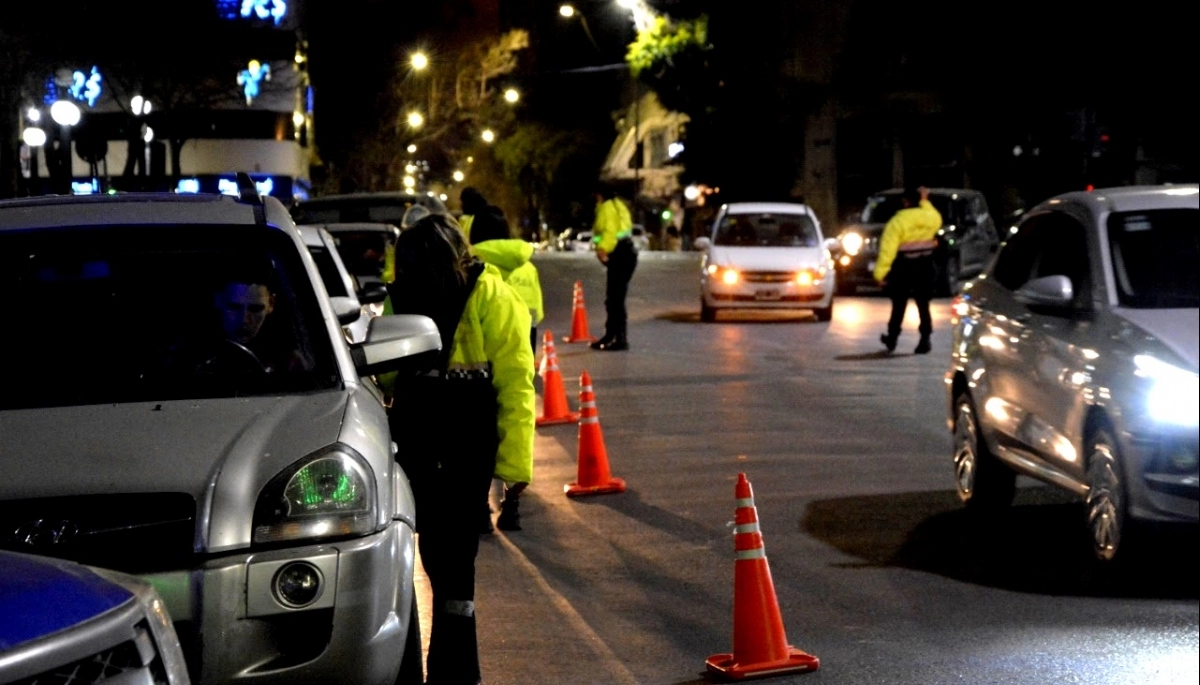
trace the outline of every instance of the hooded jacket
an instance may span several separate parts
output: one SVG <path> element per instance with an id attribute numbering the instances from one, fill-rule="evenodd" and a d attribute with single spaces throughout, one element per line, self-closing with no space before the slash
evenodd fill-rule
<path id="1" fill-rule="evenodd" d="M 936 236 L 942 225 L 942 216 L 929 201 L 922 199 L 918 206 L 899 210 L 887 223 L 880 238 L 879 252 L 873 274 L 876 281 L 882 282 L 887 276 L 898 253 L 907 252 L 932 252 L 936 245 Z"/>
<path id="2" fill-rule="evenodd" d="M 530 260 L 534 251 L 533 246 L 526 241 L 517 239 L 495 239 L 477 243 L 471 247 L 472 252 L 484 262 L 497 268 L 505 282 L 515 289 L 527 306 L 531 315 L 532 326 L 538 326 L 544 317 L 543 296 L 538 271 Z"/>

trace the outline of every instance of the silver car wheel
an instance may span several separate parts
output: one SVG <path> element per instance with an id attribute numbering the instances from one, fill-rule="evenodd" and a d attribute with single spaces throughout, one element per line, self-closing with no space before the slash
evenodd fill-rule
<path id="1" fill-rule="evenodd" d="M 1087 478 L 1088 490 L 1086 505 L 1089 528 L 1092 536 L 1093 551 L 1098 560 L 1111 561 L 1119 551 L 1124 524 L 1124 488 L 1114 445 L 1106 433 L 1100 431 L 1091 442 L 1088 459 Z"/>
<path id="2" fill-rule="evenodd" d="M 969 502 L 974 495 L 978 460 L 977 444 L 978 436 L 974 415 L 969 403 L 965 398 L 960 398 L 957 404 L 954 435 L 954 461 L 957 493 L 962 502 Z"/>

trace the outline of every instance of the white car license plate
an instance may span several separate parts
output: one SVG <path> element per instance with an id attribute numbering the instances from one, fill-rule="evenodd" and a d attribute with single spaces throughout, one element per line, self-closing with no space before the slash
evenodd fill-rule
<path id="1" fill-rule="evenodd" d="M 755 292 L 755 300 L 778 300 L 780 297 L 780 293 L 778 289 L 772 289 L 757 289 Z"/>

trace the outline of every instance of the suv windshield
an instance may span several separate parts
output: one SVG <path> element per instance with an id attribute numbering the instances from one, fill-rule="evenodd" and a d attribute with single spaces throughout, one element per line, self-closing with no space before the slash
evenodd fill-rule
<path id="1" fill-rule="evenodd" d="M 1200 308 L 1200 283 L 1197 266 L 1200 261 L 1200 233 L 1197 229 L 1200 213 L 1193 209 L 1178 209 L 1112 214 L 1108 221 L 1108 234 L 1118 298 L 1121 305 L 1136 308 Z"/>
<path id="2" fill-rule="evenodd" d="M 755 214 L 729 214 L 721 221 L 714 239 L 715 245 L 742 246 L 815 247 L 819 245 L 818 231 L 810 216 L 802 214 L 790 214 L 759 213 Z"/>
<path id="3" fill-rule="evenodd" d="M 863 223 L 886 224 L 903 207 L 900 194 L 887 194 L 874 196 L 868 199 L 866 207 L 863 211 L 861 219 Z M 944 195 L 930 194 L 929 199 L 931 203 L 943 217 L 943 222 L 949 224 L 956 223 L 957 212 L 953 211 L 950 197 Z"/>
<path id="4" fill-rule="evenodd" d="M 444 204 L 435 197 L 399 194 L 389 195 L 381 195 L 370 193 L 358 195 L 317 198 L 299 203 L 290 211 L 297 224 L 355 223 L 359 222 L 384 223 L 401 226 L 406 210 L 414 205 L 419 204 L 434 212 L 448 213 Z"/>
<path id="5" fill-rule="evenodd" d="M 6 330 L 0 362 L 6 382 L 0 384 L 0 409 L 239 396 L 313 391 L 339 386 L 331 345 L 309 276 L 291 237 L 275 229 L 255 227 L 208 227 L 191 225 L 83 228 L 0 232 L 0 311 Z"/>

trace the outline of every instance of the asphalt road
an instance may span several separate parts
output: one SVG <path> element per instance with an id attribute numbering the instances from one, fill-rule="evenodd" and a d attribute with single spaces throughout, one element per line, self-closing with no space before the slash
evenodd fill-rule
<path id="1" fill-rule="evenodd" d="M 889 312 L 887 300 L 870 294 L 838 300 L 832 323 L 819 323 L 804 313 L 721 315 L 715 324 L 698 322 L 698 255 L 643 252 L 630 288 L 630 352 L 604 353 L 561 341 L 572 325 L 572 284 L 582 281 L 590 332 L 603 333 L 604 272 L 592 255 L 537 254 L 547 312 L 540 331 L 553 330 L 570 406 L 577 409 L 579 374 L 591 374 L 609 468 L 628 484 L 626 493 L 568 499 L 562 486 L 577 479 L 578 429 L 574 424 L 539 428 L 536 441 L 535 481 L 522 500 L 523 531 L 484 536 L 478 560 L 477 605 L 485 685 L 678 685 L 707 682 L 705 659 L 733 649 L 735 481 L 744 472 L 751 482 L 778 607 L 789 643 L 821 659 L 816 672 L 771 677 L 762 682 L 931 685 L 953 683 L 1194 685 L 1200 677 L 1196 529 L 1164 531 L 1144 560 L 1116 573 L 1098 573 L 1088 564 L 1082 508 L 1052 491 L 1025 482 L 1009 515 L 987 527 L 972 522 L 959 507 L 953 489 L 942 374 L 949 359 L 948 301 L 935 301 L 934 352 L 915 356 L 915 315 L 912 310 L 896 354 L 885 356 L 877 339 Z"/>

